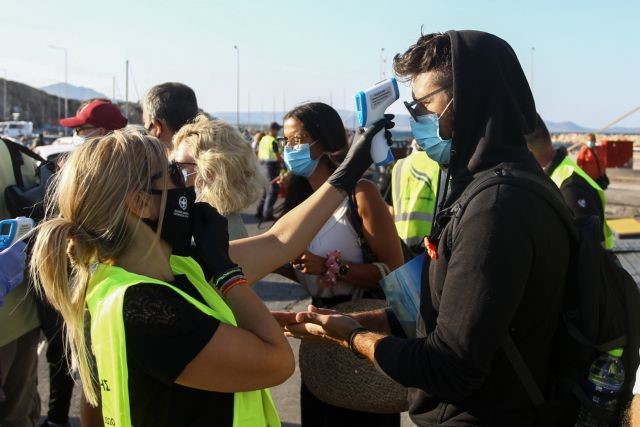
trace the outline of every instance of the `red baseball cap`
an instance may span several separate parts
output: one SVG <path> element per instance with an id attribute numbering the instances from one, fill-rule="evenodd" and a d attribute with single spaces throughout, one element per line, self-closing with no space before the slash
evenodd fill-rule
<path id="1" fill-rule="evenodd" d="M 76 116 L 60 119 L 59 124 L 65 127 L 76 128 L 88 124 L 111 131 L 123 128 L 127 125 L 127 120 L 122 114 L 117 106 L 107 101 L 97 100 L 91 102 L 84 107 Z"/>

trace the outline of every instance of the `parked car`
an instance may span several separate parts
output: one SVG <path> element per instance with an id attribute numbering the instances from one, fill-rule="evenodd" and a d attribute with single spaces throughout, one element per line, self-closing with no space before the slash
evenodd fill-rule
<path id="1" fill-rule="evenodd" d="M 51 161 L 55 162 L 60 155 L 66 154 L 74 150 L 83 140 L 75 137 L 66 136 L 64 137 L 60 137 L 54 140 L 51 144 L 36 147 L 32 150 L 45 159 Z"/>
<path id="2" fill-rule="evenodd" d="M 32 138 L 33 128 L 33 123 L 29 121 L 4 121 L 0 123 L 0 135 L 18 139 L 21 137 L 28 138 Z"/>
<path id="3" fill-rule="evenodd" d="M 51 144 L 35 147 L 34 151 L 47 160 L 54 161 L 60 156 L 71 152 L 79 145 L 83 142 L 82 138 L 67 136 L 63 136 L 54 140 Z M 126 130 L 132 132 L 146 132 L 143 126 L 134 124 L 126 126 Z"/>

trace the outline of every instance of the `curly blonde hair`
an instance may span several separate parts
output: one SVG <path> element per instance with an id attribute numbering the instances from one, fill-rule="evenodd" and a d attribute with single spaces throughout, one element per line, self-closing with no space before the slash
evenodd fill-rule
<path id="1" fill-rule="evenodd" d="M 192 122 L 182 127 L 173 137 L 174 150 L 184 144 L 187 153 L 195 159 L 198 171 L 195 182 L 195 186 L 199 201 L 206 201 L 217 209 L 221 214 L 225 215 L 242 210 L 257 200 L 261 195 L 267 183 L 249 143 L 245 141 L 237 129 L 229 124 L 221 120 L 209 120 L 201 114 Z"/>

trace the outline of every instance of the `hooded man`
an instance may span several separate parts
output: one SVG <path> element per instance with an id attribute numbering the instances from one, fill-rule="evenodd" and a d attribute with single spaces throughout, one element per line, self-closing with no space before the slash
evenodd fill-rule
<path id="1" fill-rule="evenodd" d="M 390 311 L 367 312 L 344 316 L 314 308 L 294 316 L 277 313 L 281 324 L 297 322 L 286 326 L 292 335 L 305 337 L 310 334 L 332 340 L 367 358 L 392 379 L 409 388 L 409 413 L 416 425 L 531 425 L 538 422 L 536 411 L 502 347 L 502 341 L 511 336 L 538 386 L 544 390 L 550 382 L 550 362 L 554 332 L 559 324 L 569 256 L 569 236 L 559 216 L 545 200 L 522 188 L 505 184 L 494 185 L 482 191 L 460 212 L 457 204 L 467 187 L 481 174 L 497 170 L 517 170 L 537 175 L 546 180 L 548 191 L 557 194 L 559 190 L 548 180 L 528 150 L 523 136 L 534 129 L 536 121 L 535 105 L 528 83 L 512 48 L 503 40 L 493 35 L 476 31 L 450 31 L 444 34 L 424 34 L 405 53 L 394 58 L 395 73 L 411 81 L 414 101 L 406 104 L 412 116 L 411 125 L 416 141 L 426 153 L 448 171 L 449 187 L 438 210 L 429 240 L 432 257 L 427 281 L 423 281 L 420 309 L 416 325 L 416 338 L 405 339 L 398 322 Z M 457 214 L 455 232 L 452 218 Z"/>

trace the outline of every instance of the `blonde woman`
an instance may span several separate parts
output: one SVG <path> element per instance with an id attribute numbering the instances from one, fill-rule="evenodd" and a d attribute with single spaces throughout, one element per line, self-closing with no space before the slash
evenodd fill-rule
<path id="1" fill-rule="evenodd" d="M 380 122 L 355 143 L 345 161 L 319 190 L 265 234 L 228 243 L 225 219 L 207 203 L 195 203 L 195 191 L 185 186 L 184 177 L 177 165 L 168 163 L 162 142 L 147 135 L 119 132 L 85 142 L 70 157 L 54 184 L 46 219 L 41 223 L 34 247 L 31 269 L 36 286 L 63 315 L 69 348 L 80 373 L 87 400 L 94 405 L 100 404 L 104 425 L 131 426 L 175 426 L 198 425 L 275 426 L 281 425 L 267 388 L 282 382 L 294 372 L 293 354 L 278 324 L 248 285 L 301 252 L 369 165 L 371 137 L 389 123 Z M 192 234 L 196 242 L 197 263 L 188 255 Z"/>
<path id="2" fill-rule="evenodd" d="M 193 122 L 182 127 L 173 139 L 174 149 L 173 159 L 186 170 L 187 185 L 191 186 L 195 185 L 198 201 L 205 201 L 213 206 L 228 219 L 229 233 L 231 241 L 249 236 L 239 213 L 258 199 L 267 183 L 251 147 L 234 127 L 221 120 L 210 120 L 201 114 Z"/>

